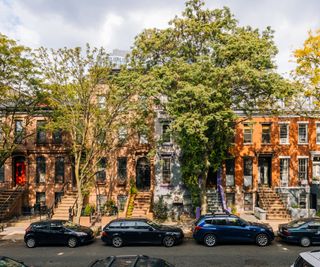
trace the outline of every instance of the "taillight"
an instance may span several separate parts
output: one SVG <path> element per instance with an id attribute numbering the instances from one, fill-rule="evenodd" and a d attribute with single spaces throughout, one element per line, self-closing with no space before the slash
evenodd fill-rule
<path id="1" fill-rule="evenodd" d="M 27 234 L 30 230 L 31 232 L 31 226 L 28 226 L 25 230 L 25 231 Z"/>
<path id="2" fill-rule="evenodd" d="M 198 226 L 197 225 L 194 229 L 195 233 L 196 232 L 202 229 L 202 227 Z"/>
<path id="3" fill-rule="evenodd" d="M 289 236 L 290 234 L 290 233 L 287 229 L 283 229 L 282 232 L 284 235 Z"/>
<path id="4" fill-rule="evenodd" d="M 107 232 L 103 231 L 102 234 L 102 236 L 106 237 L 107 236 Z"/>

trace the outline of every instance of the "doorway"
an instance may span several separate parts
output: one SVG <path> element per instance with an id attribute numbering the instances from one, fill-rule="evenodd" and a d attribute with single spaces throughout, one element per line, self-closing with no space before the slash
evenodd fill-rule
<path id="1" fill-rule="evenodd" d="M 136 167 L 136 186 L 138 190 L 147 191 L 150 189 L 150 165 L 149 160 L 145 157 L 143 157 L 138 159 Z"/>
<path id="2" fill-rule="evenodd" d="M 26 168 L 25 157 L 23 156 L 18 156 L 13 158 L 13 186 L 18 186 L 16 185 L 24 186 L 26 183 Z"/>
<path id="3" fill-rule="evenodd" d="M 218 172 L 216 171 L 211 167 L 210 166 L 208 172 L 207 176 L 207 180 L 206 184 L 207 188 L 216 188 L 217 186 L 217 180 Z"/>
<path id="4" fill-rule="evenodd" d="M 264 157 L 259 157 L 258 160 L 259 178 L 259 185 L 267 185 L 269 188 L 271 185 L 271 163 L 272 157 L 270 156 L 266 156 Z"/>

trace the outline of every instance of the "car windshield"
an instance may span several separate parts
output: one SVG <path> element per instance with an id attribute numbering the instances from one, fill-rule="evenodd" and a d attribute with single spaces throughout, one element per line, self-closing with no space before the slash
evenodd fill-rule
<path id="1" fill-rule="evenodd" d="M 288 223 L 288 227 L 292 227 L 295 228 L 299 227 L 307 222 L 304 220 L 297 219 L 299 220 L 295 220 L 293 221 Z"/>
<path id="2" fill-rule="evenodd" d="M 147 221 L 147 223 L 151 226 L 155 228 L 160 228 L 160 225 L 159 225 L 152 221 Z"/>

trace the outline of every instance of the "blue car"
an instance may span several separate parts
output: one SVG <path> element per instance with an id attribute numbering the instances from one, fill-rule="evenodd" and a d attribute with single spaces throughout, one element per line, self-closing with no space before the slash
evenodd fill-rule
<path id="1" fill-rule="evenodd" d="M 270 225 L 264 224 L 248 222 L 234 215 L 222 214 L 214 214 L 212 215 L 205 215 L 199 218 L 199 220 L 195 224 L 193 231 L 193 236 L 195 240 L 204 244 L 210 247 L 215 246 L 219 242 L 255 242 L 259 246 L 265 246 L 269 244 L 274 238 L 274 234 Z"/>

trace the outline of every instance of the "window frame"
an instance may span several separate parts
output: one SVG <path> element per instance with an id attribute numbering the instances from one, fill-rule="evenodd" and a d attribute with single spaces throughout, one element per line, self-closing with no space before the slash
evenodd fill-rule
<path id="1" fill-rule="evenodd" d="M 271 130 L 272 130 L 271 128 L 272 124 L 270 123 L 261 123 L 261 144 L 266 145 L 271 144 Z M 265 132 L 264 134 L 264 127 L 268 127 L 268 131 L 267 133 Z M 269 140 L 265 140 L 268 142 L 265 142 L 264 138 L 268 139 Z"/>
<path id="2" fill-rule="evenodd" d="M 320 144 L 320 122 L 316 122 L 316 144 Z M 319 128 L 319 132 L 318 130 Z"/>
<path id="3" fill-rule="evenodd" d="M 287 187 L 289 186 L 290 178 L 290 157 L 286 157 L 286 156 L 284 157 L 280 157 L 279 167 L 279 171 L 280 185 L 282 187 Z M 283 162 L 287 162 L 286 166 L 284 166 Z M 286 181 L 283 179 L 286 178 Z M 287 177 L 283 176 L 286 175 Z M 283 168 L 286 167 L 286 169 Z"/>
<path id="4" fill-rule="evenodd" d="M 64 157 L 60 156 L 55 158 L 55 183 L 64 183 L 65 179 L 65 161 Z M 57 177 L 60 176 L 62 177 L 62 179 Z M 61 164 L 63 165 L 60 165 Z"/>
<path id="5" fill-rule="evenodd" d="M 290 143 L 289 140 L 289 134 L 290 128 L 289 123 L 279 123 L 279 143 L 285 145 L 285 144 L 289 144 Z M 286 140 L 287 141 L 283 142 L 283 137 L 281 137 L 281 127 L 284 127 L 285 125 L 286 133 Z"/>
<path id="6" fill-rule="evenodd" d="M 303 157 L 299 158 L 298 156 L 298 179 L 300 182 L 303 181 L 307 181 L 308 179 L 308 164 L 309 162 L 307 157 Z M 301 171 L 302 164 L 301 166 L 300 162 L 301 164 L 303 161 L 305 166 L 303 168 L 306 170 Z M 300 177 L 305 176 L 302 178 Z"/>
<path id="7" fill-rule="evenodd" d="M 170 184 L 171 182 L 171 178 L 172 170 L 171 172 L 172 166 L 171 160 L 172 161 L 171 157 L 167 156 L 164 157 L 162 157 L 161 172 L 162 184 Z"/>
<path id="8" fill-rule="evenodd" d="M 117 160 L 117 178 L 119 183 L 121 184 L 125 184 L 127 179 L 128 172 L 127 170 L 127 166 L 128 162 L 127 157 L 118 157 Z M 120 165 L 122 164 L 123 166 Z"/>
<path id="9" fill-rule="evenodd" d="M 308 122 L 298 122 L 298 144 L 301 145 L 308 144 Z M 302 139 L 302 138 L 300 134 L 300 128 L 301 126 L 305 126 L 305 141 L 300 140 Z"/>
<path id="10" fill-rule="evenodd" d="M 231 159 L 226 159 L 225 162 L 226 182 L 226 186 L 235 186 L 235 158 L 229 158 Z M 227 167 L 231 165 L 233 167 L 229 168 Z M 227 164 L 229 163 L 230 161 L 230 164 Z M 231 183 L 229 182 L 232 181 Z"/>
<path id="11" fill-rule="evenodd" d="M 14 135 L 14 143 L 17 144 L 21 144 L 23 143 L 24 135 L 24 130 L 25 132 L 24 125 L 24 121 L 21 119 L 17 119 L 15 120 Z M 17 123 L 21 123 L 18 127 L 18 124 Z M 21 129 L 18 128 L 21 127 Z"/>
<path id="12" fill-rule="evenodd" d="M 37 156 L 36 159 L 36 183 L 38 184 L 47 182 L 46 181 L 46 158 L 43 156 Z M 41 172 L 41 168 L 43 168 L 42 170 Z"/>
<path id="13" fill-rule="evenodd" d="M 105 157 L 101 157 L 97 165 L 96 180 L 97 183 L 102 184 L 106 183 L 106 178 L 107 178 L 106 174 L 107 162 L 107 158 Z"/>
<path id="14" fill-rule="evenodd" d="M 252 123 L 244 123 L 243 126 L 243 143 L 244 145 L 251 144 L 252 144 L 253 140 L 253 127 Z M 246 140 L 246 135 L 250 135 L 250 141 Z M 246 130 L 250 130 L 250 132 L 247 132 L 246 134 Z"/>
<path id="15" fill-rule="evenodd" d="M 243 157 L 243 186 L 245 187 L 249 187 L 249 188 L 253 186 L 253 159 L 252 157 L 246 156 L 247 157 Z M 246 161 L 252 162 L 251 163 L 250 172 L 246 173 L 247 170 L 249 170 L 248 166 L 246 166 Z M 249 178 L 250 180 L 250 184 L 246 185 L 245 186 L 246 176 L 248 181 Z"/>
<path id="16" fill-rule="evenodd" d="M 172 142 L 171 133 L 167 131 L 170 130 L 170 123 L 163 123 L 161 127 L 161 133 L 162 143 L 165 144 L 171 144 Z"/>
<path id="17" fill-rule="evenodd" d="M 36 123 L 36 144 L 46 144 L 47 140 L 47 132 L 44 128 L 47 122 L 44 120 L 37 120 Z"/>
<path id="18" fill-rule="evenodd" d="M 0 183 L 4 183 L 5 181 L 5 164 L 1 164 L 3 165 L 0 165 Z"/>

